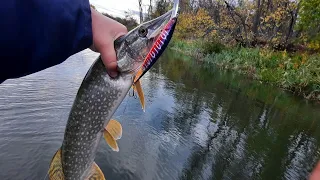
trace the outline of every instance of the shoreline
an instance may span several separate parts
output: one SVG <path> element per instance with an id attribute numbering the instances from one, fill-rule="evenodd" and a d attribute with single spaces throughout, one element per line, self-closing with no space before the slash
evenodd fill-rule
<path id="1" fill-rule="evenodd" d="M 190 44 L 182 47 L 177 43 L 173 42 L 169 48 L 180 53 L 196 58 L 200 61 L 207 63 L 210 66 L 216 66 L 222 69 L 229 70 L 244 75 L 253 80 L 258 81 L 280 88 L 293 94 L 293 95 L 302 97 L 307 100 L 313 101 L 320 102 L 320 84 L 314 83 L 314 81 L 320 81 L 315 74 L 316 78 L 312 80 L 313 76 L 305 82 L 301 82 L 301 84 L 289 83 L 285 84 L 285 80 L 289 79 L 294 79 L 298 82 L 300 81 L 298 73 L 304 72 L 305 69 L 300 70 L 299 67 L 295 69 L 297 63 L 293 63 L 293 70 L 289 68 L 287 69 L 280 64 L 279 67 L 268 68 L 264 67 L 254 66 L 255 63 L 250 62 L 249 59 L 251 58 L 257 61 L 267 61 L 270 59 L 264 59 L 263 55 L 255 55 L 255 57 L 250 57 L 250 51 L 256 51 L 260 54 L 261 53 L 259 49 L 241 48 L 243 49 L 237 50 L 225 49 L 218 53 L 206 54 L 201 52 L 201 47 L 195 48 L 195 44 L 185 42 L 180 40 L 179 43 L 183 43 Z M 248 59 L 243 60 L 239 60 L 242 58 L 237 56 L 237 51 L 245 51 L 242 53 L 246 53 Z M 282 53 L 280 52 L 270 52 L 267 50 L 260 50 L 271 54 Z M 219 57 L 224 57 L 225 54 L 229 58 L 222 58 L 218 61 Z M 312 65 L 312 62 L 304 67 L 308 69 L 308 66 Z M 231 57 L 227 54 L 231 52 L 234 53 Z M 290 61 L 292 60 L 286 57 L 287 55 L 282 55 Z M 290 74 L 291 78 L 287 78 L 289 72 Z M 278 79 L 273 76 L 282 78 Z M 305 65 L 302 62 L 301 66 Z M 233 59 L 237 59 L 240 61 L 237 61 Z M 281 60 L 276 59 L 277 62 Z M 314 74 L 312 72 L 308 74 Z M 300 74 L 300 76 L 304 76 Z M 245 52 L 248 51 L 249 53 Z"/>

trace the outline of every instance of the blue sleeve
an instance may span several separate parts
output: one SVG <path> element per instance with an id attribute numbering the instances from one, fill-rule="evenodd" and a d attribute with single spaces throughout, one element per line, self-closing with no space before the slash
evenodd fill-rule
<path id="1" fill-rule="evenodd" d="M 30 74 L 58 64 L 66 60 L 69 56 L 89 47 L 92 43 L 92 36 L 91 13 L 89 0 L 10 0 L 1 2 L 0 11 L 0 83 L 9 78 L 15 78 Z"/>

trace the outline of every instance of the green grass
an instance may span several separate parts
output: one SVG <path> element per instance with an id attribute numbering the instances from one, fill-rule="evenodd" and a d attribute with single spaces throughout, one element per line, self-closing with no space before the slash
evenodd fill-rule
<path id="1" fill-rule="evenodd" d="M 202 51 L 201 46 L 201 42 L 197 41 L 181 41 L 173 40 L 172 43 L 170 43 L 171 48 L 177 51 L 180 51 L 188 55 L 195 56 L 200 56 L 202 55 L 201 52 Z"/>
<path id="2" fill-rule="evenodd" d="M 284 88 L 298 95 L 300 95 L 307 99 L 320 100 L 320 58 L 319 54 L 310 55 L 304 54 L 289 54 L 285 52 L 275 52 L 267 49 L 249 48 L 233 47 L 235 48 L 227 48 L 217 43 L 211 42 L 189 41 L 174 41 L 171 45 L 172 49 L 174 49 L 196 57 L 210 64 L 218 66 L 225 69 L 229 69 L 240 73 L 245 74 L 254 79 Z"/>

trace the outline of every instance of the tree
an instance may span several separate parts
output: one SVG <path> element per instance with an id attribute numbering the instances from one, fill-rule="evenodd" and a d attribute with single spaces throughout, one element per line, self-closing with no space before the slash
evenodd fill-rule
<path id="1" fill-rule="evenodd" d="M 155 18 L 165 13 L 169 10 L 170 10 L 171 5 L 169 4 L 171 3 L 165 0 L 158 0 L 157 2 L 156 0 L 155 7 L 151 15 L 151 18 Z"/>
<path id="2" fill-rule="evenodd" d="M 301 11 L 299 15 L 298 25 L 297 29 L 300 31 L 303 37 L 305 42 L 309 42 L 312 49 L 320 50 L 320 1 L 318 0 L 303 0 L 301 3 Z"/>
<path id="3" fill-rule="evenodd" d="M 213 34 L 218 40 L 226 45 L 232 46 L 238 44 L 248 47 L 270 47 L 277 50 L 282 50 L 286 49 L 290 51 L 301 49 L 305 49 L 304 44 L 315 49 L 320 49 L 320 0 L 226 0 L 180 0 L 180 15 L 175 35 L 175 37 L 186 39 L 203 38 L 212 38 Z M 168 0 L 157 0 L 153 9 L 152 18 L 158 17 L 170 9 Z M 303 45 L 296 44 L 300 42 L 302 38 Z"/>
<path id="4" fill-rule="evenodd" d="M 143 13 L 142 4 L 142 0 L 138 0 L 139 6 L 140 19 L 140 23 L 144 22 L 143 21 Z"/>

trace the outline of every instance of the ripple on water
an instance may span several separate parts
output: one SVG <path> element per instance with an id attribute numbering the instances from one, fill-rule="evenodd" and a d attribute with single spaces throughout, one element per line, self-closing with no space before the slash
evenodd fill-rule
<path id="1" fill-rule="evenodd" d="M 118 141 L 120 152 L 112 152 L 105 142 L 101 141 L 96 157 L 96 161 L 104 173 L 107 179 L 138 180 L 165 179 L 165 180 L 178 179 L 304 179 L 308 174 L 319 157 L 319 145 L 320 135 L 318 118 L 320 107 L 310 105 L 294 100 L 280 90 L 259 84 L 248 84 L 235 74 L 231 75 L 224 71 L 210 70 L 195 65 L 190 61 L 170 52 L 164 54 L 155 67 L 142 78 L 142 84 L 146 99 L 146 113 L 142 112 L 138 99 L 127 96 L 116 112 L 114 118 L 121 122 L 123 129 L 123 137 Z M 29 76 L 4 82 L 0 87 L 0 179 L 43 179 L 48 169 L 49 163 L 53 155 L 61 145 L 68 115 L 78 88 L 86 72 L 98 54 L 86 50 L 71 57 L 65 62 L 59 65 Z"/>

